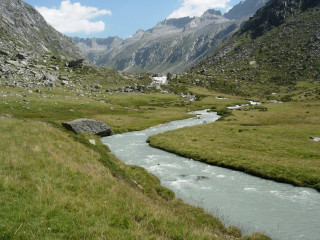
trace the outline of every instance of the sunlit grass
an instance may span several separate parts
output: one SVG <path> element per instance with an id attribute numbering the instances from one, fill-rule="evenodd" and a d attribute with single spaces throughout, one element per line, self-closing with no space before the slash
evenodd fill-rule
<path id="1" fill-rule="evenodd" d="M 159 180 L 140 168 L 124 165 L 106 152 L 100 152 L 105 148 L 99 142 L 97 146 L 90 145 L 84 137 L 80 136 L 70 135 L 64 131 L 43 123 L 24 120 L 11 119 L 0 117 L 0 127 L 2 140 L 0 144 L 0 239 L 7 239 L 229 239 L 228 235 L 240 233 L 234 229 L 226 230 L 219 220 L 206 213 L 201 209 L 189 206 L 176 199 L 168 198 L 164 190 L 159 184 Z"/>

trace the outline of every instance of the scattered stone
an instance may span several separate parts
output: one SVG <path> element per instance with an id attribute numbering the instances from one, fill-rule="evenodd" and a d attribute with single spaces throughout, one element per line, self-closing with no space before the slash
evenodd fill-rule
<path id="1" fill-rule="evenodd" d="M 66 76 L 59 76 L 59 79 L 62 80 L 68 81 L 70 79 Z"/>
<path id="2" fill-rule="evenodd" d="M 189 176 L 188 174 L 183 174 L 179 175 L 180 177 L 185 178 Z"/>
<path id="3" fill-rule="evenodd" d="M 59 67 L 57 66 L 49 66 L 50 69 L 55 70 L 59 70 Z"/>
<path id="4" fill-rule="evenodd" d="M 92 145 L 96 145 L 96 143 L 95 139 L 89 139 L 89 141 Z"/>
<path id="5" fill-rule="evenodd" d="M 17 61 L 11 60 L 7 60 L 6 63 L 8 63 L 17 67 L 21 66 L 19 65 L 21 64 Z"/>
<path id="6" fill-rule="evenodd" d="M 13 114 L 0 114 L 0 117 L 11 118 L 15 117 L 14 116 Z"/>
<path id="7" fill-rule="evenodd" d="M 205 180 L 209 179 L 209 177 L 203 176 L 197 176 L 197 178 L 198 182 L 200 180 Z"/>
<path id="8" fill-rule="evenodd" d="M 15 56 L 19 59 L 22 60 L 27 59 L 27 56 L 24 55 L 20 53 L 19 53 Z"/>
<path id="9" fill-rule="evenodd" d="M 273 100 L 268 100 L 268 102 L 273 103 L 283 103 L 283 101 Z"/>
<path id="10" fill-rule="evenodd" d="M 58 79 L 57 76 L 53 75 L 49 73 L 45 73 L 43 79 L 45 80 L 56 81 Z"/>
<path id="11" fill-rule="evenodd" d="M 316 142 L 320 142 L 320 137 L 310 137 L 310 139 L 309 137 L 310 141 Z"/>
<path id="12" fill-rule="evenodd" d="M 197 98 L 195 95 L 194 95 L 187 93 L 188 94 L 181 93 L 181 97 L 185 98 L 188 102 L 192 102 L 198 99 Z"/>
<path id="13" fill-rule="evenodd" d="M 69 82 L 65 80 L 62 80 L 61 82 L 61 86 L 62 84 L 64 86 L 69 84 Z"/>
<path id="14" fill-rule="evenodd" d="M 100 85 L 101 84 L 95 83 L 91 85 L 91 87 L 96 89 L 100 89 L 103 87 Z"/>
<path id="15" fill-rule="evenodd" d="M 0 50 L 0 54 L 3 55 L 7 56 L 10 55 L 6 52 L 2 50 Z"/>
<path id="16" fill-rule="evenodd" d="M 70 122 L 65 122 L 61 124 L 67 129 L 76 133 L 77 134 L 84 133 L 88 133 L 96 135 L 103 137 L 108 136 L 110 136 L 114 134 L 112 130 L 111 130 L 109 126 L 102 122 L 90 119 L 86 119 L 85 118 L 81 119 L 77 119 Z"/>

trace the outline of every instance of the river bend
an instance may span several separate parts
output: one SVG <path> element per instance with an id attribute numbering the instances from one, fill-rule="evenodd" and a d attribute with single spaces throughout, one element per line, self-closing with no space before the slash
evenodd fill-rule
<path id="1" fill-rule="evenodd" d="M 220 117 L 215 113 L 204 111 L 196 111 L 197 117 L 171 122 L 141 131 L 124 133 L 102 138 L 102 142 L 107 145 L 115 156 L 126 164 L 141 166 L 159 178 L 162 185 L 174 191 L 177 197 L 190 204 L 202 207 L 208 212 L 220 218 L 227 225 L 235 225 L 241 228 L 246 235 L 257 231 L 263 232 L 275 239 L 284 240 L 320 240 L 320 193 L 312 189 L 293 186 L 259 178 L 240 172 L 213 166 L 175 155 L 149 146 L 146 141 L 149 136 L 167 131 L 216 121 Z"/>

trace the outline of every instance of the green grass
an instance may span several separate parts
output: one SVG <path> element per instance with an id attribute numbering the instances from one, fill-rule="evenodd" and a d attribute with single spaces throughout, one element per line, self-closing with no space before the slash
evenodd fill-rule
<path id="1" fill-rule="evenodd" d="M 0 130 L 2 137 L 0 148 L 0 239 L 228 239 L 232 236 L 238 237 L 242 235 L 237 227 L 225 228 L 219 220 L 201 209 L 190 206 L 175 198 L 173 192 L 161 186 L 159 180 L 139 167 L 125 165 L 109 153 L 108 149 L 100 143 L 96 137 L 89 135 L 77 135 L 68 132 L 60 126 L 60 122 L 82 117 L 92 118 L 106 122 L 116 132 L 121 132 L 142 129 L 176 119 L 190 117 L 186 112 L 196 109 L 210 108 L 214 106 L 222 107 L 243 100 L 236 98 L 225 100 L 217 100 L 214 94 L 200 88 L 193 88 L 193 92 L 201 97 L 199 101 L 187 103 L 178 95 L 153 93 L 149 94 L 95 94 L 95 96 L 78 96 L 74 91 L 42 90 L 43 94 L 27 93 L 21 88 L 0 88 L 3 94 L 0 100 L 0 113 L 14 114 L 14 118 L 0 117 Z M 242 239 L 269 239 L 259 233 Z M 91 145 L 87 139 L 96 138 L 97 146 Z"/>
<path id="2" fill-rule="evenodd" d="M 24 92 L 18 93 L 20 97 L 16 96 L 16 89 L 9 89 L 8 97 L 4 98 L 0 98 L 0 113 L 14 114 L 17 118 L 25 118 L 48 122 L 55 122 L 60 123 L 64 121 L 72 120 L 78 118 L 91 118 L 106 122 L 116 133 L 120 132 L 144 129 L 153 126 L 173 120 L 189 117 L 185 108 L 180 108 L 180 104 L 182 100 L 179 96 L 171 94 L 140 94 L 136 93 L 128 94 L 115 94 L 111 95 L 107 94 L 95 97 L 83 97 L 77 96 L 73 93 L 65 93 L 57 92 L 53 94 L 49 92 L 45 92 L 41 95 L 36 93 L 28 94 L 23 98 Z M 10 96 L 10 93 L 14 93 L 14 96 Z"/>
<path id="3" fill-rule="evenodd" d="M 253 175 L 301 186 L 305 186 L 314 188 L 320 191 L 320 147 L 319 143 L 310 141 L 309 137 L 316 136 L 320 136 L 320 106 L 318 102 L 293 102 L 295 103 L 273 104 L 265 104 L 267 111 L 259 111 L 259 109 L 249 108 L 245 111 L 233 111 L 233 114 L 221 121 L 211 124 L 177 130 L 150 137 L 149 140 L 152 146 L 156 147 L 210 164 L 231 168 L 246 172 Z"/>
<path id="4" fill-rule="evenodd" d="M 172 198 L 173 194 L 159 185 L 159 180 L 148 174 L 143 169 L 124 165 L 105 151 L 101 155 L 102 145 L 94 146 L 87 143 L 84 137 L 74 135 L 45 124 L 28 120 L 11 119 L 0 117 L 0 125 L 2 137 L 0 156 L 0 238 L 5 239 L 229 239 L 228 235 L 240 233 L 233 228 L 226 229 L 219 220 L 199 209 L 183 203 L 179 200 Z"/>

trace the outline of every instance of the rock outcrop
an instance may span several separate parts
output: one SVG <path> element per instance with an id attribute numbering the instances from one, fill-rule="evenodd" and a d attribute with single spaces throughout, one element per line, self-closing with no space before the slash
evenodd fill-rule
<path id="1" fill-rule="evenodd" d="M 80 49 L 75 45 L 71 39 L 62 34 L 57 31 L 47 23 L 37 10 L 28 4 L 21 0 L 0 0 L 0 49 L 2 54 L 7 55 L 3 53 L 23 52 L 22 51 L 40 55 L 50 53 L 63 55 L 67 57 L 79 59 L 80 58 L 86 58 Z M 21 60 L 25 59 L 23 54 L 15 57 Z"/>
<path id="2" fill-rule="evenodd" d="M 231 20 L 245 18 L 251 15 L 253 11 L 256 11 L 265 5 L 269 0 L 248 0 L 244 1 L 241 1 L 226 13 L 223 15 L 227 18 Z"/>
<path id="3" fill-rule="evenodd" d="M 90 119 L 86 119 L 85 118 L 81 119 L 77 119 L 70 122 L 65 122 L 61 124 L 67 129 L 76 133 L 77 134 L 84 133 L 88 133 L 96 135 L 103 137 L 108 136 L 110 136 L 114 134 L 112 130 L 111 130 L 109 126 L 102 122 Z"/>
<path id="4" fill-rule="evenodd" d="M 309 8 L 317 6 L 320 6 L 320 1 L 312 0 L 271 0 L 264 8 L 260 9 L 240 31 L 241 34 L 250 32 L 252 37 L 256 38 L 263 35 L 266 32 L 284 23 L 285 19 L 300 13 L 301 10 L 304 11 Z"/>

